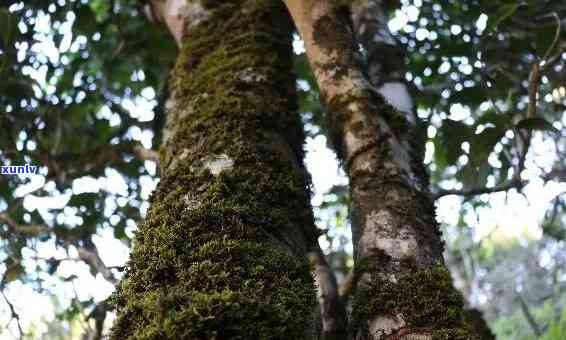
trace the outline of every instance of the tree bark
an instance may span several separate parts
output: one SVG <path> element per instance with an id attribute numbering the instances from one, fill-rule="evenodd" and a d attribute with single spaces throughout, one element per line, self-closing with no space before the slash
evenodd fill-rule
<path id="1" fill-rule="evenodd" d="M 400 47 L 388 28 L 388 20 L 387 9 L 383 0 L 356 0 L 351 3 L 351 16 L 355 36 L 357 40 L 364 49 L 364 64 L 370 82 L 385 99 L 399 111 L 406 114 L 407 120 L 414 124 L 416 120 L 413 102 L 405 76 L 404 52 Z"/>
<path id="2" fill-rule="evenodd" d="M 325 340 L 332 340 L 345 339 L 347 335 L 346 314 L 345 306 L 339 294 L 338 287 L 335 275 L 328 263 L 322 251 L 317 243 L 310 255 L 313 265 L 315 281 L 318 288 L 317 290 L 318 294 L 320 318 L 320 330 L 316 333 L 320 334 L 320 339 Z"/>
<path id="3" fill-rule="evenodd" d="M 291 22 L 282 3 L 270 0 L 193 0 L 182 6 L 162 6 L 175 11 L 161 13 L 163 19 L 170 14 L 183 21 L 172 25 L 178 33 L 180 52 L 172 77 L 164 139 L 160 152 L 161 182 L 152 196 L 148 216 L 136 236 L 126 276 L 113 297 L 119 312 L 111 335 L 115 339 L 314 339 L 315 289 L 306 256 L 317 239 L 309 203 L 308 181 L 303 164 L 303 131 L 296 104 L 295 80 L 292 74 Z"/>
<path id="4" fill-rule="evenodd" d="M 370 82 L 385 99 L 400 112 L 404 114 L 409 124 L 409 132 L 411 136 L 414 157 L 418 157 L 418 161 L 422 163 L 424 155 L 424 146 L 426 142 L 426 130 L 416 113 L 408 84 L 405 78 L 406 68 L 404 61 L 404 51 L 393 36 L 388 27 L 388 11 L 391 11 L 386 0 L 358 0 L 351 3 L 351 15 L 355 36 L 359 43 L 364 49 L 364 63 Z M 471 307 L 465 302 L 465 320 L 474 329 L 481 339 L 490 340 L 495 338 L 479 310 Z"/>
<path id="5" fill-rule="evenodd" d="M 403 113 L 391 106 L 376 89 L 363 71 L 362 57 L 359 55 L 349 12 L 349 3 L 341 6 L 334 1 L 308 0 L 285 0 L 305 44 L 306 51 L 330 117 L 333 143 L 350 179 L 352 206 L 352 231 L 353 235 L 356 285 L 349 336 L 354 339 L 479 339 L 464 321 L 462 296 L 453 288 L 451 277 L 443 262 L 441 235 L 436 222 L 433 202 L 428 190 L 428 176 L 411 138 L 413 122 Z"/>

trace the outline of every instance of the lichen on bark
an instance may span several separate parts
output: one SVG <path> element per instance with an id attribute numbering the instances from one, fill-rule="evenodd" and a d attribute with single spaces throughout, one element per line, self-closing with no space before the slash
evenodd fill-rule
<path id="1" fill-rule="evenodd" d="M 461 297 L 452 285 L 449 273 L 444 266 L 442 256 L 443 244 L 435 217 L 434 206 L 428 191 L 428 176 L 411 134 L 412 124 L 406 115 L 388 103 L 371 83 L 361 63 L 352 26 L 345 17 L 350 17 L 344 10 L 344 0 L 285 0 L 305 43 L 305 48 L 329 116 L 332 141 L 350 179 L 351 199 L 351 218 L 355 266 L 357 270 L 350 338 L 358 340 L 394 339 L 478 339 L 463 319 Z"/>
<path id="2" fill-rule="evenodd" d="M 167 126 L 168 136 L 161 149 L 162 179 L 152 197 L 147 218 L 137 232 L 126 275 L 113 298 L 119 312 L 112 333 L 112 339 L 308 339 L 312 336 L 316 299 L 313 281 L 305 255 L 316 236 L 309 204 L 308 180 L 303 167 L 303 133 L 300 119 L 296 112 L 295 79 L 290 72 L 292 60 L 291 36 L 292 25 L 282 4 L 269 0 L 201 0 L 200 4 L 207 15 L 198 24 L 187 27 L 173 76 Z"/>

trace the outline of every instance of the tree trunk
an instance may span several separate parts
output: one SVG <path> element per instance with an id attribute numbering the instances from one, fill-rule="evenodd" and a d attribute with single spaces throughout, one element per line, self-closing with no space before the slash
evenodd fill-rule
<path id="1" fill-rule="evenodd" d="M 152 197 L 147 219 L 137 233 L 126 276 L 114 297 L 119 312 L 112 334 L 112 339 L 314 339 L 315 290 L 306 255 L 317 239 L 309 204 L 308 181 L 303 165 L 303 131 L 296 104 L 295 80 L 292 74 L 291 22 L 282 4 L 271 0 L 203 0 L 184 2 L 164 15 L 174 13 L 172 19 L 183 21 L 167 25 L 176 29 L 180 51 L 171 84 L 171 98 L 167 104 L 167 121 L 161 153 L 162 180 Z"/>
<path id="2" fill-rule="evenodd" d="M 385 0 L 359 0 L 353 2 L 351 6 L 351 15 L 355 37 L 365 50 L 364 62 L 370 82 L 386 100 L 399 111 L 404 114 L 409 123 L 411 144 L 414 149 L 413 155 L 422 163 L 424 155 L 424 147 L 426 140 L 426 132 L 414 109 L 413 100 L 410 94 L 409 87 L 405 79 L 406 68 L 404 61 L 404 51 L 394 38 L 388 27 L 388 10 Z M 495 339 L 483 317 L 480 311 L 470 307 L 465 302 L 465 320 L 474 329 L 481 339 L 488 340 Z M 428 182 L 428 178 L 424 179 Z"/>
<path id="3" fill-rule="evenodd" d="M 417 120 L 414 112 L 413 103 L 405 77 L 404 51 L 399 46 L 388 28 L 389 17 L 383 0 L 355 0 L 351 6 L 351 16 L 355 37 L 364 49 L 364 62 L 368 77 L 371 83 L 386 100 L 399 111 L 406 114 L 408 122 L 413 123 Z"/>
<path id="4" fill-rule="evenodd" d="M 357 284 L 352 308 L 351 339 L 477 339 L 463 319 L 463 298 L 453 287 L 451 277 L 443 262 L 441 235 L 435 220 L 434 206 L 428 190 L 428 175 L 411 137 L 414 124 L 407 116 L 391 106 L 375 88 L 362 70 L 362 57 L 358 54 L 348 4 L 340 6 L 333 1 L 309 0 L 286 0 L 287 5 L 304 40 L 307 53 L 330 117 L 333 142 L 350 178 L 355 269 Z"/>

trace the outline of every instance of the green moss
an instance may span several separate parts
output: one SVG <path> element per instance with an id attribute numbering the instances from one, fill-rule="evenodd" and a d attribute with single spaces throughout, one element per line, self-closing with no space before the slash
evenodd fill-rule
<path id="1" fill-rule="evenodd" d="M 373 250 L 373 255 L 361 258 L 357 258 L 354 270 L 354 274 L 356 279 L 360 277 L 365 273 L 370 273 L 375 272 L 379 269 L 381 269 L 390 262 L 391 262 L 392 258 L 384 250 L 377 248 Z"/>
<path id="2" fill-rule="evenodd" d="M 363 329 L 368 332 L 367 327 L 364 323 L 380 315 L 402 315 L 407 329 L 420 330 L 432 335 L 432 339 L 478 339 L 467 326 L 463 318 L 463 300 L 461 294 L 454 289 L 449 271 L 443 265 L 438 265 L 428 268 L 395 274 L 396 279 L 395 283 L 376 273 L 375 261 L 369 261 L 361 271 L 370 270 L 372 281 L 357 290 L 354 297 L 352 320 L 352 330 Z"/>
<path id="3" fill-rule="evenodd" d="M 231 240 L 214 240 L 206 243 L 191 254 L 180 254 L 178 249 L 168 256 L 164 255 L 157 259 L 148 259 L 156 268 L 160 268 L 159 275 L 136 268 L 130 269 L 130 277 L 122 284 L 120 293 L 115 299 L 122 310 L 117 321 L 118 325 L 126 323 L 140 325 L 129 330 L 115 328 L 114 338 L 155 339 L 210 339 L 215 337 L 222 339 L 290 339 L 303 338 L 305 330 L 309 327 L 309 318 L 303 319 L 303 315 L 309 315 L 312 311 L 312 282 L 306 273 L 310 269 L 285 252 L 271 249 L 270 244 Z M 139 284 L 145 282 L 157 282 L 163 283 L 155 287 Z M 176 276 L 170 283 L 167 272 Z M 174 263 L 176 259 L 187 263 Z"/>
<path id="4" fill-rule="evenodd" d="M 480 310 L 473 308 L 464 310 L 465 316 L 465 320 L 470 326 L 472 328 L 480 335 L 480 339 L 485 340 L 495 340 L 496 338 L 489 327 L 482 314 Z"/>
<path id="5" fill-rule="evenodd" d="M 210 18 L 187 32 L 174 72 L 171 88 L 177 103 L 168 114 L 168 128 L 172 135 L 162 146 L 161 153 L 164 175 L 152 197 L 147 218 L 137 233 L 126 275 L 113 298 L 118 310 L 118 317 L 112 332 L 112 339 L 307 339 L 313 324 L 313 313 L 316 302 L 314 284 L 305 255 L 308 246 L 317 238 L 309 205 L 309 183 L 302 168 L 304 134 L 297 108 L 294 76 L 288 72 L 292 67 L 291 24 L 282 3 L 269 0 L 246 0 L 202 1 L 211 13 Z M 203 159 L 212 154 L 225 155 L 234 162 L 233 168 L 214 176 L 203 165 Z M 241 75 L 251 71 L 262 80 L 251 83 Z M 276 147 L 278 143 L 286 143 L 286 147 Z M 274 141 L 273 136 L 280 136 L 280 142 Z M 176 165 L 167 168 L 175 158 Z M 292 153 L 284 153 L 290 147 Z"/>

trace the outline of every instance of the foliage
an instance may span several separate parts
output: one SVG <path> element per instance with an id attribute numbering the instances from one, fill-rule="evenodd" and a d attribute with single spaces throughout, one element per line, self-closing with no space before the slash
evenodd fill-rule
<path id="1" fill-rule="evenodd" d="M 94 235 L 110 229 L 116 239 L 129 243 L 135 223 L 141 219 L 147 206 L 148 192 L 144 187 L 155 175 L 155 165 L 141 160 L 133 153 L 143 142 L 146 147 L 156 146 L 157 140 L 152 141 L 154 119 L 151 108 L 156 102 L 155 94 L 165 81 L 164 77 L 175 56 L 175 45 L 166 31 L 156 25 L 148 25 L 142 15 L 140 5 L 136 0 L 105 1 L 10 1 L 0 5 L 0 123 L 0 161 L 2 165 L 31 163 L 39 166 L 39 177 L 0 176 L 0 232 L 3 275 L 2 286 L 16 280 L 32 285 L 40 292 L 50 292 L 50 277 L 39 274 L 43 272 L 59 277 L 60 286 L 68 283 L 58 270 L 59 265 L 79 249 L 92 249 Z M 46 247 L 59 250 L 45 259 L 39 250 Z M 21 225 L 36 225 L 45 227 L 27 234 Z M 94 261 L 89 264 L 92 274 L 99 272 Z M 38 261 L 30 262 L 29 257 L 39 257 Z M 93 308 L 93 300 L 83 307 Z M 120 276 L 119 272 L 113 269 L 113 275 Z M 38 207 L 34 202 L 44 202 Z"/>

